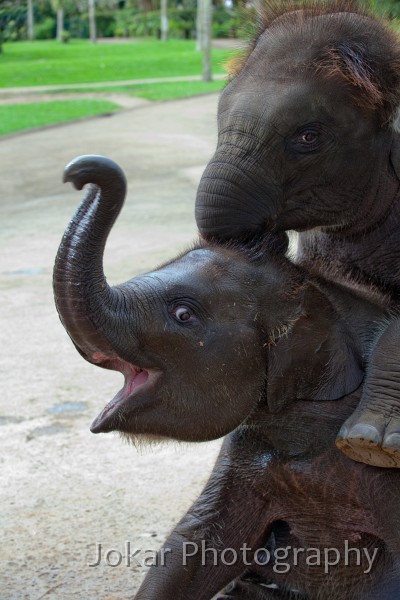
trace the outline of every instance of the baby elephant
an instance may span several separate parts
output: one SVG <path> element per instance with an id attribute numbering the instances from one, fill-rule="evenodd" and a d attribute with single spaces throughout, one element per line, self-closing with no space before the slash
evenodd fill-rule
<path id="1" fill-rule="evenodd" d="M 285 258 L 286 242 L 270 238 L 242 247 L 233 244 L 217 245 L 202 243 L 154 271 L 110 288 L 103 275 L 102 258 L 107 236 L 123 204 L 126 186 L 124 175 L 116 164 L 102 157 L 81 157 L 66 166 L 65 179 L 80 189 L 87 183 L 92 184 L 64 235 L 57 256 L 54 273 L 55 298 L 60 317 L 79 352 L 88 362 L 124 373 L 124 387 L 92 423 L 93 433 L 117 430 L 128 436 L 156 436 L 188 441 L 210 440 L 226 435 L 218 461 L 202 494 L 169 536 L 136 596 L 137 600 L 208 600 L 228 585 L 218 598 L 259 599 L 287 598 L 343 600 L 397 600 L 400 594 L 400 472 L 357 464 L 335 448 L 336 428 L 355 408 L 372 338 L 386 315 L 385 299 L 369 291 L 353 291 L 312 276 Z"/>

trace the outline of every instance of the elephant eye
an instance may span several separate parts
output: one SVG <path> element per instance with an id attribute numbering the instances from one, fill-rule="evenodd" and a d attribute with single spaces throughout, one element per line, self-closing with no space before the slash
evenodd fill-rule
<path id="1" fill-rule="evenodd" d="M 296 132 L 288 141 L 288 149 L 293 152 L 298 153 L 305 153 L 314 151 L 318 149 L 320 145 L 321 141 L 320 130 L 316 127 L 312 127 L 310 126 L 308 127 Z"/>
<path id="2" fill-rule="evenodd" d="M 317 135 L 316 132 L 308 131 L 301 136 L 301 141 L 307 143 L 312 143 L 317 139 Z"/>
<path id="3" fill-rule="evenodd" d="M 195 320 L 196 317 L 194 315 L 191 309 L 185 306 L 179 306 L 173 310 L 172 314 L 176 320 L 182 323 L 187 323 L 187 322 Z"/>

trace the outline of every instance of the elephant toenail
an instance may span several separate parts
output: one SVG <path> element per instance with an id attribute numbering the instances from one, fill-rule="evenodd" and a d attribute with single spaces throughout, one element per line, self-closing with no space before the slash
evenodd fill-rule
<path id="1" fill-rule="evenodd" d="M 371 444 L 378 445 L 381 441 L 381 436 L 377 429 L 374 426 L 360 423 L 358 423 L 351 428 L 346 437 L 348 439 L 358 439 L 362 441 L 367 441 Z"/>
<path id="2" fill-rule="evenodd" d="M 397 433 L 392 433 L 387 435 L 384 439 L 383 446 L 385 448 L 389 448 L 394 450 L 397 451 L 400 449 L 400 433 L 395 432 Z"/>

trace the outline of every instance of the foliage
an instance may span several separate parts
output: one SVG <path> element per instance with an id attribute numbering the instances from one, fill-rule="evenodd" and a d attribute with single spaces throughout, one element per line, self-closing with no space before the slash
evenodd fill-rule
<path id="1" fill-rule="evenodd" d="M 72 38 L 89 38 L 89 17 L 87 12 L 83 12 L 83 13 L 65 18 L 64 26 Z M 115 13 L 108 11 L 96 11 L 96 25 L 97 37 L 114 37 L 115 25 Z"/>
<path id="2" fill-rule="evenodd" d="M 138 37 L 145 36 L 160 37 L 160 16 L 159 12 L 160 0 L 96 0 L 96 22 L 98 37 Z M 64 7 L 65 19 L 64 28 L 72 38 L 89 38 L 88 23 L 87 0 L 35 0 L 34 7 L 35 34 L 40 39 L 49 39 L 56 36 L 53 21 L 58 6 Z M 223 0 L 214 0 L 213 37 L 242 37 L 245 33 L 243 29 L 252 18 L 254 11 L 244 8 L 244 0 L 234 0 L 234 9 L 225 9 Z M 26 39 L 26 0 L 0 0 L 0 45 L 2 34 L 4 41 L 14 41 Z M 196 12 L 196 0 L 169 0 L 168 16 L 171 37 L 189 39 L 194 37 Z M 400 19 L 400 0 L 361 0 L 379 14 L 383 14 L 396 19 Z"/>
<path id="3" fill-rule="evenodd" d="M 130 9 L 124 9 L 117 12 L 115 16 L 115 24 L 114 35 L 118 37 L 141 37 L 143 36 L 160 37 L 160 15 L 159 11 L 140 12 Z M 168 10 L 169 30 L 169 37 L 176 38 L 191 39 L 195 37 L 196 25 L 196 8 L 184 8 L 171 8 Z M 240 32 L 240 24 L 243 17 L 243 11 L 235 10 L 230 10 L 220 7 L 213 10 L 213 37 L 237 37 L 238 32 Z"/>
<path id="4" fill-rule="evenodd" d="M 218 8 L 214 10 L 212 28 L 213 37 L 222 38 L 234 38 L 238 37 L 242 34 L 241 27 L 244 18 L 248 20 L 248 15 L 244 16 L 243 11 L 238 10 Z"/>
<path id="5" fill-rule="evenodd" d="M 61 41 L 64 43 L 70 42 L 69 41 L 71 37 L 69 32 L 65 30 L 63 30 L 61 34 Z"/>
<path id="6" fill-rule="evenodd" d="M 69 33 L 71 38 L 81 39 L 85 39 L 89 38 L 89 24 L 87 12 L 84 17 L 80 14 L 71 16 L 67 15 L 64 18 L 64 26 L 65 30 Z"/>
<path id="7" fill-rule="evenodd" d="M 56 32 L 56 20 L 52 17 L 46 17 L 42 22 L 35 24 L 35 39 L 39 40 L 54 39 Z"/>
<path id="8" fill-rule="evenodd" d="M 46 125 L 75 120 L 80 118 L 113 112 L 119 108 L 114 103 L 103 100 L 85 100 L 52 101 L 48 102 L 0 106 L 0 135 Z"/>
<path id="9" fill-rule="evenodd" d="M 124 0 L 96 0 L 96 25 L 98 37 L 160 37 L 160 15 L 159 8 L 160 0 L 136 0 L 131 2 L 125 1 L 127 8 L 118 8 L 124 4 Z M 64 28 L 72 38 L 89 38 L 87 4 L 87 0 L 35 0 L 35 34 L 38 40 L 55 38 L 56 33 L 55 14 L 58 7 L 62 6 L 64 10 Z M 0 2 L 0 30 L 4 30 L 4 41 L 14 41 L 26 39 L 26 1 L 15 0 L 4 3 Z M 168 10 L 169 28 L 170 37 L 175 38 L 191 39 L 195 37 L 196 5 L 195 0 L 186 0 L 182 3 L 171 5 L 173 0 L 170 0 L 170 6 Z M 236 37 L 243 16 L 239 9 L 226 10 L 220 1 L 215 8 L 213 16 L 213 33 L 215 37 Z M 142 4 L 148 8 L 151 4 L 158 10 L 138 10 Z"/>
<path id="10" fill-rule="evenodd" d="M 390 17 L 391 18 L 400 18 L 400 0 L 363 0 L 365 4 L 371 7 L 377 14 Z"/>
<path id="11" fill-rule="evenodd" d="M 151 11 L 151 12 L 131 14 L 128 18 L 128 22 L 126 28 L 127 35 L 136 37 L 147 36 L 160 37 L 160 15 L 159 11 Z M 169 37 L 176 38 L 190 39 L 194 37 L 196 12 L 195 9 L 175 9 L 168 9 L 169 33 Z"/>
<path id="12" fill-rule="evenodd" d="M 22 39 L 26 39 L 26 6 L 21 4 L 9 5 L 8 3 L 4 5 L 0 5 L 0 27 L 4 41 L 14 41 Z"/>
<path id="13" fill-rule="evenodd" d="M 194 51 L 195 45 L 193 41 L 179 40 L 171 40 L 167 43 L 159 41 L 145 41 L 133 43 L 93 44 L 86 40 L 72 40 L 67 44 L 60 44 L 54 41 L 5 43 L 5 51 L 0 60 L 0 87 L 5 87 L 112 81 L 173 76 L 198 75 L 201 71 L 201 53 Z M 214 72 L 223 72 L 222 64 L 232 54 L 226 50 L 214 49 L 213 54 Z"/>

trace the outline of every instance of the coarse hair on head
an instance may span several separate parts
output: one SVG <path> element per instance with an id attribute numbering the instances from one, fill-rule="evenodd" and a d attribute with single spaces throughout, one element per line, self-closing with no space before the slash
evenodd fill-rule
<path id="1" fill-rule="evenodd" d="M 282 50 L 289 53 L 294 51 L 293 38 L 306 40 L 313 46 L 314 52 L 311 56 L 309 63 L 304 65 L 305 72 L 324 79 L 333 81 L 347 89 L 353 104 L 363 112 L 374 112 L 381 126 L 394 122 L 400 102 L 400 37 L 385 20 L 373 13 L 366 4 L 356 0 L 261 0 L 258 7 L 256 21 L 251 41 L 242 55 L 232 60 L 228 65 L 231 79 L 240 73 L 265 32 L 272 36 L 276 35 L 287 44 Z"/>

